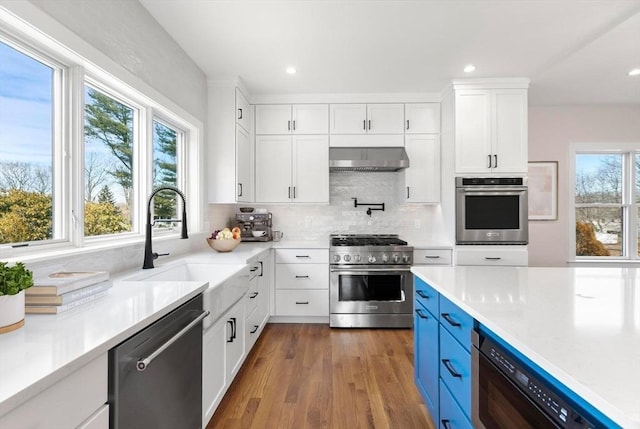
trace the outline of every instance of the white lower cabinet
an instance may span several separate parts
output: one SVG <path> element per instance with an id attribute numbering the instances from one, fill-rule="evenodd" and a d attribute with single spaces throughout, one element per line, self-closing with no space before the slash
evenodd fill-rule
<path id="1" fill-rule="evenodd" d="M 419 248 L 414 248 L 414 265 L 446 265 L 448 266 L 452 265 L 452 249 L 441 249 Z"/>
<path id="2" fill-rule="evenodd" d="M 105 353 L 45 390 L 0 418 L 0 428 L 57 428 L 108 429 L 108 406 L 106 406 L 108 394 L 108 359 Z M 106 427 L 103 413 L 106 407 L 107 412 Z"/>
<path id="3" fill-rule="evenodd" d="M 202 427 L 206 427 L 206 425 L 212 417 L 217 406 L 220 402 L 226 390 L 225 375 L 225 344 L 226 322 L 225 318 L 221 318 L 212 326 L 208 330 L 204 332 L 203 339 L 203 421 Z"/>
<path id="4" fill-rule="evenodd" d="M 276 249 L 275 294 L 275 316 L 329 316 L 329 278 L 328 249 Z"/>

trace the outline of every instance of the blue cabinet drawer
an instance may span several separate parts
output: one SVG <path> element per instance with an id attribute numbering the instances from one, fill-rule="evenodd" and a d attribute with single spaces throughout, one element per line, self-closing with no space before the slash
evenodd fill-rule
<path id="1" fill-rule="evenodd" d="M 462 411 L 445 384 L 441 380 L 440 385 L 440 415 L 438 423 L 438 427 L 441 429 L 473 429 L 471 423 Z"/>
<path id="2" fill-rule="evenodd" d="M 471 342 L 471 331 L 473 328 L 473 318 L 466 313 L 446 298 L 442 296 L 439 297 L 440 322 L 457 340 L 470 354 Z"/>
<path id="3" fill-rule="evenodd" d="M 423 397 L 425 403 L 435 423 L 438 421 L 439 375 L 439 324 L 437 319 L 430 313 L 418 302 L 415 303 L 414 324 L 414 367 L 416 383 Z"/>
<path id="4" fill-rule="evenodd" d="M 432 287 L 418 277 L 414 276 L 414 281 L 415 297 L 416 301 L 420 302 L 424 307 L 434 315 L 438 316 L 439 312 L 439 293 L 435 291 Z"/>
<path id="5" fill-rule="evenodd" d="M 440 376 L 442 380 L 449 389 L 452 395 L 460 406 L 464 414 L 470 419 L 471 413 L 471 356 L 469 352 L 463 348 L 441 323 L 440 328 Z"/>

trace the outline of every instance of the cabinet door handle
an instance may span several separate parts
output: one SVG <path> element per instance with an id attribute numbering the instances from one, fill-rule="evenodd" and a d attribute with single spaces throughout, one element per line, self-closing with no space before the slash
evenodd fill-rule
<path id="1" fill-rule="evenodd" d="M 232 335 L 232 339 L 234 339 L 235 340 L 237 336 L 237 319 L 234 317 L 231 318 L 232 322 L 232 326 L 233 328 Z"/>
<path id="2" fill-rule="evenodd" d="M 293 131 L 297 130 L 296 129 L 296 120 L 293 120 L 292 123 L 293 127 Z"/>
<path id="3" fill-rule="evenodd" d="M 409 130 L 410 128 L 410 122 L 407 118 L 406 123 L 406 130 Z"/>
<path id="4" fill-rule="evenodd" d="M 291 187 L 288 187 L 288 199 L 291 199 Z"/>
<path id="5" fill-rule="evenodd" d="M 501 260 L 501 257 L 486 257 L 483 259 L 490 261 L 497 261 Z"/>
<path id="6" fill-rule="evenodd" d="M 295 304 L 298 305 L 308 305 L 309 303 L 309 301 L 296 301 Z"/>
<path id="7" fill-rule="evenodd" d="M 289 119 L 287 127 L 289 132 L 290 130 L 291 132 L 291 122 Z"/>
<path id="8" fill-rule="evenodd" d="M 416 293 L 422 298 L 426 299 L 430 299 L 430 298 L 425 292 L 421 290 L 417 290 Z"/>
<path id="9" fill-rule="evenodd" d="M 462 374 L 456 372 L 451 363 L 449 359 L 441 359 L 442 362 L 451 375 L 452 376 L 456 378 L 462 378 Z"/>
<path id="10" fill-rule="evenodd" d="M 243 109 L 241 108 L 238 109 L 239 114 L 237 119 L 243 119 Z"/>
<path id="11" fill-rule="evenodd" d="M 239 192 L 237 196 L 239 197 L 243 196 L 243 187 L 242 183 L 238 183 Z"/>
<path id="12" fill-rule="evenodd" d="M 425 255 L 425 258 L 428 259 L 440 259 L 440 256 L 436 255 Z"/>
<path id="13" fill-rule="evenodd" d="M 450 420 L 446 419 L 442 419 L 441 422 L 444 429 L 451 429 L 451 427 Z"/>
<path id="14" fill-rule="evenodd" d="M 421 319 L 428 319 L 428 316 L 424 314 L 424 313 L 421 309 L 417 309 L 415 310 L 418 315 Z"/>
<path id="15" fill-rule="evenodd" d="M 366 120 L 367 119 L 363 120 L 363 129 L 366 130 Z"/>
<path id="16" fill-rule="evenodd" d="M 297 198 L 296 197 L 296 186 L 293 186 L 293 199 Z"/>
<path id="17" fill-rule="evenodd" d="M 228 339 L 227 338 L 227 343 L 232 343 L 234 339 L 234 334 L 233 321 L 228 319 L 226 323 L 230 326 L 231 329 L 231 333 Z"/>
<path id="18" fill-rule="evenodd" d="M 259 292 L 255 292 L 248 298 L 252 299 L 256 298 L 259 294 Z"/>
<path id="19" fill-rule="evenodd" d="M 494 154 L 494 168 L 497 168 L 498 167 L 497 154 Z"/>
<path id="20" fill-rule="evenodd" d="M 408 185 L 406 188 L 407 192 L 407 197 L 405 198 L 409 199 L 410 197 L 410 188 Z"/>
<path id="21" fill-rule="evenodd" d="M 252 334 L 256 333 L 259 327 L 259 325 L 254 325 L 253 329 L 249 332 Z"/>
<path id="22" fill-rule="evenodd" d="M 262 277 L 264 274 L 264 268 L 263 261 L 260 261 L 258 262 L 260 266 L 260 274 L 259 272 L 258 277 Z"/>
<path id="23" fill-rule="evenodd" d="M 441 316 L 453 327 L 461 327 L 461 324 L 457 322 L 451 317 L 449 313 L 441 313 Z"/>
<path id="24" fill-rule="evenodd" d="M 488 168 L 491 168 L 492 166 L 491 155 L 488 155 Z"/>
<path id="25" fill-rule="evenodd" d="M 371 130 L 371 120 L 369 120 L 368 123 L 368 130 Z"/>
<path id="26" fill-rule="evenodd" d="M 309 279 L 309 276 L 307 275 L 296 275 L 295 278 L 298 279 Z"/>

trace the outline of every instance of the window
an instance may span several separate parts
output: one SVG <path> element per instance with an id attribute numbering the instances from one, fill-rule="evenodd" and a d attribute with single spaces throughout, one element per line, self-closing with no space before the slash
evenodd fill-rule
<path id="1" fill-rule="evenodd" d="M 622 259 L 635 260 L 640 259 L 638 240 L 638 203 L 640 203 L 640 178 L 638 166 L 640 165 L 640 147 L 628 147 L 612 150 L 606 146 L 600 147 L 593 145 L 576 145 L 573 150 L 574 182 L 572 199 L 573 207 L 572 213 L 575 224 L 574 246 L 573 253 L 577 260 L 585 259 L 590 260 L 618 260 Z"/>
<path id="2" fill-rule="evenodd" d="M 55 132 L 54 128 L 55 104 L 59 94 L 56 83 L 61 73 L 60 68 L 29 52 L 0 41 L 0 244 L 24 245 L 30 242 L 40 242 L 54 238 L 61 238 L 61 230 L 54 225 L 54 220 L 58 215 L 54 208 L 53 196 L 61 197 L 59 190 L 54 188 L 53 176 Z"/>
<path id="3" fill-rule="evenodd" d="M 129 243 L 131 238 L 141 238 L 146 220 L 146 199 L 157 186 L 176 186 L 186 195 L 190 231 L 199 231 L 203 225 L 201 185 L 202 123 L 158 92 L 135 79 L 130 79 L 143 88 L 134 90 L 131 82 L 122 81 L 106 72 L 114 64 L 95 65 L 49 38 L 2 15 L 3 28 L 0 32 L 0 258 L 38 256 L 34 244 L 42 250 L 70 251 L 74 248 Z M 158 223 L 153 234 L 180 235 L 175 220 L 180 218 L 181 200 L 171 193 L 159 193 L 153 201 L 154 219 L 169 219 Z M 3 26 L 8 19 L 12 25 Z M 15 34 L 6 33 L 10 28 Z"/>

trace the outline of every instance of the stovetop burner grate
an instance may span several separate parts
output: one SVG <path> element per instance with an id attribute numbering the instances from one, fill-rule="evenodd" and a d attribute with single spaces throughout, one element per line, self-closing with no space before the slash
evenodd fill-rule
<path id="1" fill-rule="evenodd" d="M 398 235 L 389 234 L 385 235 L 380 235 L 376 234 L 370 235 L 361 234 L 357 235 L 331 235 L 331 246 L 337 247 L 340 246 L 403 246 L 407 245 L 407 242 L 398 238 Z"/>

